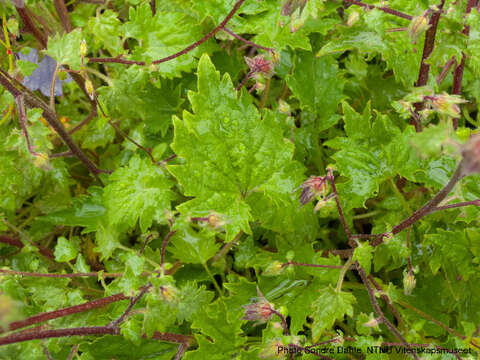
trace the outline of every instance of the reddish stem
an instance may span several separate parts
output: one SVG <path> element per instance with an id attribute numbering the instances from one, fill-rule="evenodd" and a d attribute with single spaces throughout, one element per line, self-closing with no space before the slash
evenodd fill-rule
<path id="1" fill-rule="evenodd" d="M 408 20 L 412 20 L 413 17 L 409 15 L 393 9 L 387 7 L 370 5 L 371 4 L 366 4 L 360 1 L 354 0 L 345 0 L 345 2 L 362 7 L 369 10 L 376 9 L 395 16 Z"/>
<path id="2" fill-rule="evenodd" d="M 41 313 L 20 321 L 10 323 L 7 330 L 11 331 L 25 327 L 42 322 L 49 320 L 66 316 L 85 311 L 105 306 L 111 303 L 116 302 L 122 300 L 128 299 L 128 297 L 121 293 L 118 294 L 84 303 L 84 304 L 77 305 L 49 312 Z"/>
<path id="3" fill-rule="evenodd" d="M 169 61 L 185 54 L 196 48 L 202 44 L 215 35 L 218 31 L 222 30 L 225 26 L 231 19 L 239 9 L 241 5 L 246 1 L 244 0 L 238 0 L 232 9 L 221 23 L 215 28 L 204 36 L 204 37 L 180 51 L 164 58 L 153 61 L 152 64 L 158 64 Z M 144 65 L 147 64 L 143 61 L 126 60 L 119 58 L 89 58 L 89 62 L 98 63 L 118 63 L 128 65 Z"/>
<path id="4" fill-rule="evenodd" d="M 165 254 L 166 248 L 171 238 L 177 231 L 175 230 L 176 231 L 171 231 L 167 234 L 162 243 L 161 252 L 161 267 L 162 271 L 164 270 L 165 260 Z"/>
<path id="5" fill-rule="evenodd" d="M 405 324 L 405 323 L 399 312 L 393 304 L 390 299 L 386 294 L 382 293 L 381 297 L 385 302 L 390 309 L 397 320 L 399 324 Z M 374 277 L 370 274 L 368 276 L 369 281 L 373 284 L 377 291 L 383 291 L 383 290 L 379 284 L 375 281 Z"/>
<path id="6" fill-rule="evenodd" d="M 36 25 L 33 20 L 29 9 L 25 6 L 22 7 L 16 7 L 16 9 L 24 25 L 25 25 L 26 31 L 31 32 L 36 39 L 40 42 L 43 48 L 47 47 L 47 36 L 42 32 L 40 30 Z"/>
<path id="7" fill-rule="evenodd" d="M 72 25 L 71 23 L 69 14 L 67 9 L 63 0 L 53 0 L 54 6 L 59 17 L 66 32 L 68 33 L 72 31 Z"/>
<path id="8" fill-rule="evenodd" d="M 273 54 L 274 52 L 275 51 L 271 48 L 265 47 L 257 44 L 248 40 L 237 34 L 225 27 L 221 30 L 223 30 L 235 38 L 239 40 L 252 47 L 262 49 L 269 52 Z"/>
<path id="9" fill-rule="evenodd" d="M 20 240 L 4 235 L 0 235 L 0 243 L 4 243 L 18 248 L 21 249 L 25 246 L 24 245 Z M 41 246 L 35 243 L 30 243 L 34 246 L 39 250 L 40 254 L 41 254 L 47 258 L 52 259 L 54 259 L 54 255 L 52 251 L 52 250 L 49 249 Z"/>
<path id="10" fill-rule="evenodd" d="M 344 230 L 348 238 L 348 242 L 351 248 L 355 248 L 357 243 L 353 240 L 352 235 L 349 229 L 344 216 L 339 199 L 335 183 L 332 169 L 328 169 L 328 173 L 327 178 L 332 186 L 332 190 L 334 194 L 335 202 L 336 200 L 337 209 L 341 221 L 344 228 Z"/>
<path id="11" fill-rule="evenodd" d="M 307 267 L 324 268 L 335 269 L 342 269 L 343 267 L 344 266 L 328 265 L 314 264 L 300 263 L 291 261 L 287 261 L 289 262 L 282 264 L 282 267 L 288 266 L 289 265 Z"/>
<path id="12" fill-rule="evenodd" d="M 459 65 L 455 68 L 454 73 L 454 77 L 452 89 L 452 94 L 459 95 L 461 94 L 463 76 L 466 59 L 466 54 L 462 51 L 462 58 Z M 466 9 L 465 14 L 469 14 L 474 6 L 476 5 L 477 0 L 468 0 Z M 470 26 L 465 24 L 462 33 L 468 38 L 470 31 Z M 453 117 L 453 126 L 455 130 L 458 128 L 458 119 Z"/>
<path id="13" fill-rule="evenodd" d="M 400 340 L 402 344 L 410 349 L 411 348 L 405 339 L 395 327 L 390 322 L 385 316 L 378 303 L 375 296 L 374 291 L 371 287 L 365 272 L 363 268 L 356 262 L 358 272 L 367 290 L 370 300 L 371 304 L 373 307 L 375 312 L 378 317 L 379 321 L 385 324 L 394 335 Z M 410 354 L 417 360 L 420 360 L 415 353 Z"/>
<path id="14" fill-rule="evenodd" d="M 433 51 L 435 44 L 435 39 L 439 20 L 446 0 L 442 0 L 440 4 L 438 5 L 438 9 L 432 13 L 429 22 L 429 27 L 425 35 L 425 39 L 421 62 L 418 79 L 414 86 L 418 87 L 425 86 L 428 81 L 430 66 L 426 61 L 430 56 Z M 422 132 L 422 126 L 418 115 L 419 111 L 423 108 L 423 102 L 419 102 L 414 104 L 415 109 L 414 113 L 416 114 L 411 118 L 411 123 L 414 125 L 417 132 Z"/>

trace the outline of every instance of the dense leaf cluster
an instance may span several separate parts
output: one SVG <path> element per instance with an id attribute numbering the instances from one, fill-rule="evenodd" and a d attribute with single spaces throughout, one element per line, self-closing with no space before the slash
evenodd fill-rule
<path id="1" fill-rule="evenodd" d="M 480 3 L 472 0 L 373 1 L 299 0 L 172 0 L 44 1 L 0 1 L 2 32 L 0 46 L 0 287 L 0 359 L 316 359 L 397 359 L 423 356 L 373 353 L 372 346 L 400 345 L 405 350 L 436 349 L 427 359 L 475 359 L 480 349 L 480 176 L 474 173 L 480 156 L 479 141 L 462 148 L 480 124 Z M 464 354 L 444 354 L 440 349 L 461 349 Z M 310 348 L 333 350 L 322 354 L 305 351 Z M 277 351 L 281 347 L 289 348 L 295 355 Z M 346 353 L 349 347 L 362 353 Z"/>

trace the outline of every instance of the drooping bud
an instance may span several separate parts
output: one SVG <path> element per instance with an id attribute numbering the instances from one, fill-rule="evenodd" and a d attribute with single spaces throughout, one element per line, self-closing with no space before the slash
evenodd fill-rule
<path id="1" fill-rule="evenodd" d="M 94 100 L 95 96 L 95 91 L 92 83 L 89 78 L 86 78 L 85 83 L 85 89 L 87 92 L 91 100 Z"/>
<path id="2" fill-rule="evenodd" d="M 456 118 L 459 118 L 461 113 L 458 104 L 468 102 L 457 95 L 450 95 L 444 92 L 443 94 L 431 96 L 425 96 L 425 99 L 430 100 L 432 105 L 433 109 L 437 111 L 438 113 Z"/>
<path id="3" fill-rule="evenodd" d="M 375 328 L 378 327 L 379 322 L 377 318 L 373 318 L 363 324 L 363 326 L 371 328 Z"/>
<path id="4" fill-rule="evenodd" d="M 429 10 L 427 10 L 424 14 L 413 18 L 408 28 L 410 37 L 412 42 L 415 42 L 422 33 L 427 30 L 429 26 L 428 21 L 428 16 Z"/>
<path id="5" fill-rule="evenodd" d="M 467 142 L 462 148 L 462 155 L 463 159 L 462 164 L 462 172 L 466 175 L 477 173 L 480 173 L 480 133 L 475 133 L 477 134 L 472 134 Z"/>
<path id="6" fill-rule="evenodd" d="M 272 62 L 266 59 L 265 59 L 263 55 L 258 55 L 252 58 L 245 57 L 245 60 L 249 68 L 251 73 L 258 73 L 262 74 L 267 77 L 271 77 L 273 74 L 273 67 L 274 67 Z"/>
<path id="7" fill-rule="evenodd" d="M 280 274 L 284 268 L 283 264 L 280 261 L 276 260 L 271 263 L 268 266 L 263 273 L 263 275 L 268 276 L 275 276 Z"/>
<path id="8" fill-rule="evenodd" d="M 275 312 L 272 304 L 267 301 L 261 293 L 257 287 L 258 298 L 253 298 L 251 303 L 243 306 L 245 310 L 245 315 L 241 318 L 250 321 L 255 321 L 259 324 L 264 323 L 272 317 Z"/>
<path id="9" fill-rule="evenodd" d="M 301 205 L 304 205 L 311 201 L 315 196 L 324 196 L 327 190 L 327 181 L 326 177 L 318 177 L 312 176 L 303 183 L 298 187 L 303 189 L 300 197 L 300 201 Z"/>
<path id="10" fill-rule="evenodd" d="M 416 280 L 414 274 L 411 272 L 407 272 L 405 273 L 404 274 L 403 281 L 404 291 L 405 295 L 410 295 L 415 287 L 416 285 Z"/>
<path id="11" fill-rule="evenodd" d="M 208 217 L 208 225 L 216 229 L 226 224 L 226 221 L 225 221 L 223 216 L 222 215 L 215 212 L 211 212 L 211 213 Z"/>

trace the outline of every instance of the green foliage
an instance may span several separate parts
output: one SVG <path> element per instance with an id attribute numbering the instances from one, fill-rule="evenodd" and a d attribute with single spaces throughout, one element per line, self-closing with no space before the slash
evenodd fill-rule
<path id="1" fill-rule="evenodd" d="M 327 349 L 327 359 L 345 360 L 361 356 L 339 351 L 355 347 L 367 360 L 411 358 L 406 354 L 371 353 L 372 347 L 402 341 L 384 321 L 391 323 L 408 343 L 472 350 L 464 359 L 478 358 L 480 310 L 480 176 L 474 173 L 464 177 L 441 199 L 447 209 L 434 209 L 399 231 L 398 226 L 445 187 L 460 162 L 463 145 L 480 125 L 480 15 L 476 8 L 465 15 L 467 1 L 445 1 L 431 54 L 423 61 L 429 66 L 426 86 L 417 87 L 428 27 L 414 28 L 426 11 L 429 20 L 440 0 L 369 2 L 370 10 L 348 1 L 318 0 L 244 0 L 223 29 L 217 27 L 239 1 L 233 0 L 114 0 L 106 2 L 65 1 L 72 32 L 58 14 L 58 2 L 27 1 L 25 13 L 14 8 L 18 1 L 0 2 L 0 22 L 10 41 L 1 36 L 0 83 L 0 327 L 5 331 L 0 340 L 17 336 L 24 328 L 6 333 L 8 327 L 25 320 L 30 327 L 20 335 L 40 338 L 0 346 L 0 359 L 208 359 L 288 359 L 276 350 L 293 343 L 299 348 Z M 39 70 L 34 93 L 19 84 L 37 71 L 37 64 L 18 58 L 31 50 L 52 57 L 49 67 L 61 66 L 76 81 L 62 82 L 62 95 L 48 100 L 52 77 Z M 21 119 L 11 90 L 23 92 L 27 118 Z M 465 58 L 459 98 L 449 97 L 460 78 L 452 72 Z M 58 317 L 37 323 L 32 316 L 62 309 Z M 366 287 L 356 267 L 362 267 L 370 283 Z M 432 354 L 431 359 L 452 359 L 454 355 Z M 319 358 L 305 352 L 294 359 Z M 56 132 L 61 123 L 69 135 Z M 345 226 L 354 234 L 365 235 L 349 238 Z M 20 120 L 25 122 L 30 148 Z M 89 303 L 80 311 L 73 306 Z M 31 15 L 31 26 L 23 23 Z"/>

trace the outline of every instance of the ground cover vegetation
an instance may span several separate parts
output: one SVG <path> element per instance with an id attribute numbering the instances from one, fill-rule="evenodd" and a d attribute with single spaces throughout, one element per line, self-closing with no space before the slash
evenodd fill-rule
<path id="1" fill-rule="evenodd" d="M 480 177 L 479 103 L 480 95 L 480 4 L 475 0 L 366 1 L 346 0 L 46 0 L 0 1 L 0 332 L 0 359 L 407 359 L 476 359 L 480 348 Z"/>

